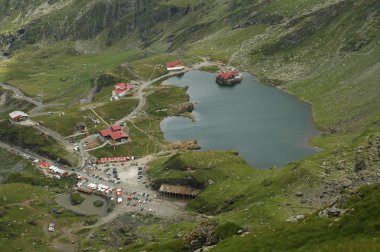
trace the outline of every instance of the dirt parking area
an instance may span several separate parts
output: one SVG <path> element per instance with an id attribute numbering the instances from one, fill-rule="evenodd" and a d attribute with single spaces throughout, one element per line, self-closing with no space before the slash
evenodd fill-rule
<path id="1" fill-rule="evenodd" d="M 122 202 L 116 205 L 114 210 L 118 213 L 127 212 L 136 212 L 156 215 L 163 217 L 178 217 L 184 215 L 187 201 L 177 200 L 174 199 L 161 197 L 156 191 L 152 190 L 148 187 L 148 182 L 145 176 L 147 168 L 147 163 L 153 159 L 153 157 L 149 156 L 140 159 L 116 163 L 93 165 L 85 171 L 90 177 L 113 184 L 114 188 L 122 188 L 122 195 L 117 196 L 113 196 L 117 202 L 117 197 L 122 198 Z"/>

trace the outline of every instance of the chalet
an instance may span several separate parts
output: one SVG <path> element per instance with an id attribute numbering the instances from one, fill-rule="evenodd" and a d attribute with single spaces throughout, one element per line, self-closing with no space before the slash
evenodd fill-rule
<path id="1" fill-rule="evenodd" d="M 167 63 L 166 66 L 167 70 L 170 71 L 180 70 L 184 69 L 184 66 L 182 61 L 178 60 L 175 60 L 177 61 Z"/>
<path id="2" fill-rule="evenodd" d="M 239 72 L 235 71 L 232 71 L 228 72 L 224 72 L 219 74 L 216 78 L 216 82 L 223 85 L 231 85 L 239 83 L 242 81 L 242 76 Z"/>
<path id="3" fill-rule="evenodd" d="M 112 96 L 115 97 L 121 97 L 127 94 L 129 91 L 134 89 L 135 87 L 135 86 L 131 84 L 121 83 L 116 83 L 118 84 L 114 85 L 114 90 L 112 92 Z"/>
<path id="4" fill-rule="evenodd" d="M 9 119 L 12 123 L 24 121 L 28 119 L 29 115 L 21 111 L 14 111 L 9 114 Z"/>
<path id="5" fill-rule="evenodd" d="M 123 126 L 118 125 L 114 125 L 106 129 L 104 129 L 99 132 L 101 136 L 107 139 L 111 139 L 114 141 L 120 141 L 128 139 L 128 137 L 129 137 L 127 133 L 123 131 Z"/>

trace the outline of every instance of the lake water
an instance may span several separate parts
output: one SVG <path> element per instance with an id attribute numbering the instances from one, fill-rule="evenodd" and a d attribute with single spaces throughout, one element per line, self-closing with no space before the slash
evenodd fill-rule
<path id="1" fill-rule="evenodd" d="M 55 200 L 57 204 L 62 206 L 76 213 L 86 215 L 92 215 L 105 216 L 107 213 L 107 204 L 108 204 L 107 200 L 102 197 L 93 194 L 89 194 L 81 193 L 81 196 L 85 198 L 85 199 L 81 204 L 77 205 L 72 205 L 70 199 L 70 195 L 68 192 L 67 194 L 63 194 L 56 197 Z M 103 206 L 98 207 L 94 207 L 93 202 L 97 200 L 100 200 L 104 202 Z"/>
<path id="2" fill-rule="evenodd" d="M 195 106 L 193 113 L 196 121 L 183 117 L 171 117 L 164 119 L 161 123 L 161 128 L 167 140 L 172 141 L 196 139 L 203 150 L 237 150 L 240 156 L 246 160 L 252 167 L 265 168 L 284 166 L 290 162 L 302 159 L 318 151 L 318 149 L 309 145 L 309 138 L 320 135 L 313 121 L 311 107 L 297 98 L 274 87 L 261 84 L 251 74 L 243 73 L 243 82 L 232 87 L 220 86 L 214 82 L 216 74 L 198 71 L 191 71 L 179 77 L 173 77 L 165 81 L 165 84 L 174 84 L 182 87 L 189 86 L 188 93 Z"/>

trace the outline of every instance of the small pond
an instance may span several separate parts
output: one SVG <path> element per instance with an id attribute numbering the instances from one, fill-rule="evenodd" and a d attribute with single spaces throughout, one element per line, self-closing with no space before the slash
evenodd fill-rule
<path id="1" fill-rule="evenodd" d="M 85 198 L 85 199 L 81 204 L 77 205 L 72 205 L 70 199 L 70 193 L 66 193 L 68 194 L 63 194 L 56 197 L 55 199 L 56 203 L 76 213 L 86 215 L 92 215 L 105 216 L 107 213 L 107 205 L 108 203 L 106 199 L 100 196 L 95 195 L 93 194 L 89 194 L 81 193 L 81 196 Z M 100 200 L 104 202 L 103 206 L 99 207 L 94 207 L 93 202 L 97 200 Z"/>

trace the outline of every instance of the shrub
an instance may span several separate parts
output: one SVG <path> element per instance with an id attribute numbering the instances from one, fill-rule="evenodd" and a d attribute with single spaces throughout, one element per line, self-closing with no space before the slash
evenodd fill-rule
<path id="1" fill-rule="evenodd" d="M 85 199 L 85 198 L 80 195 L 81 194 L 77 192 L 73 192 L 71 193 L 70 194 L 70 200 L 72 205 L 78 205 L 82 203 Z"/>

